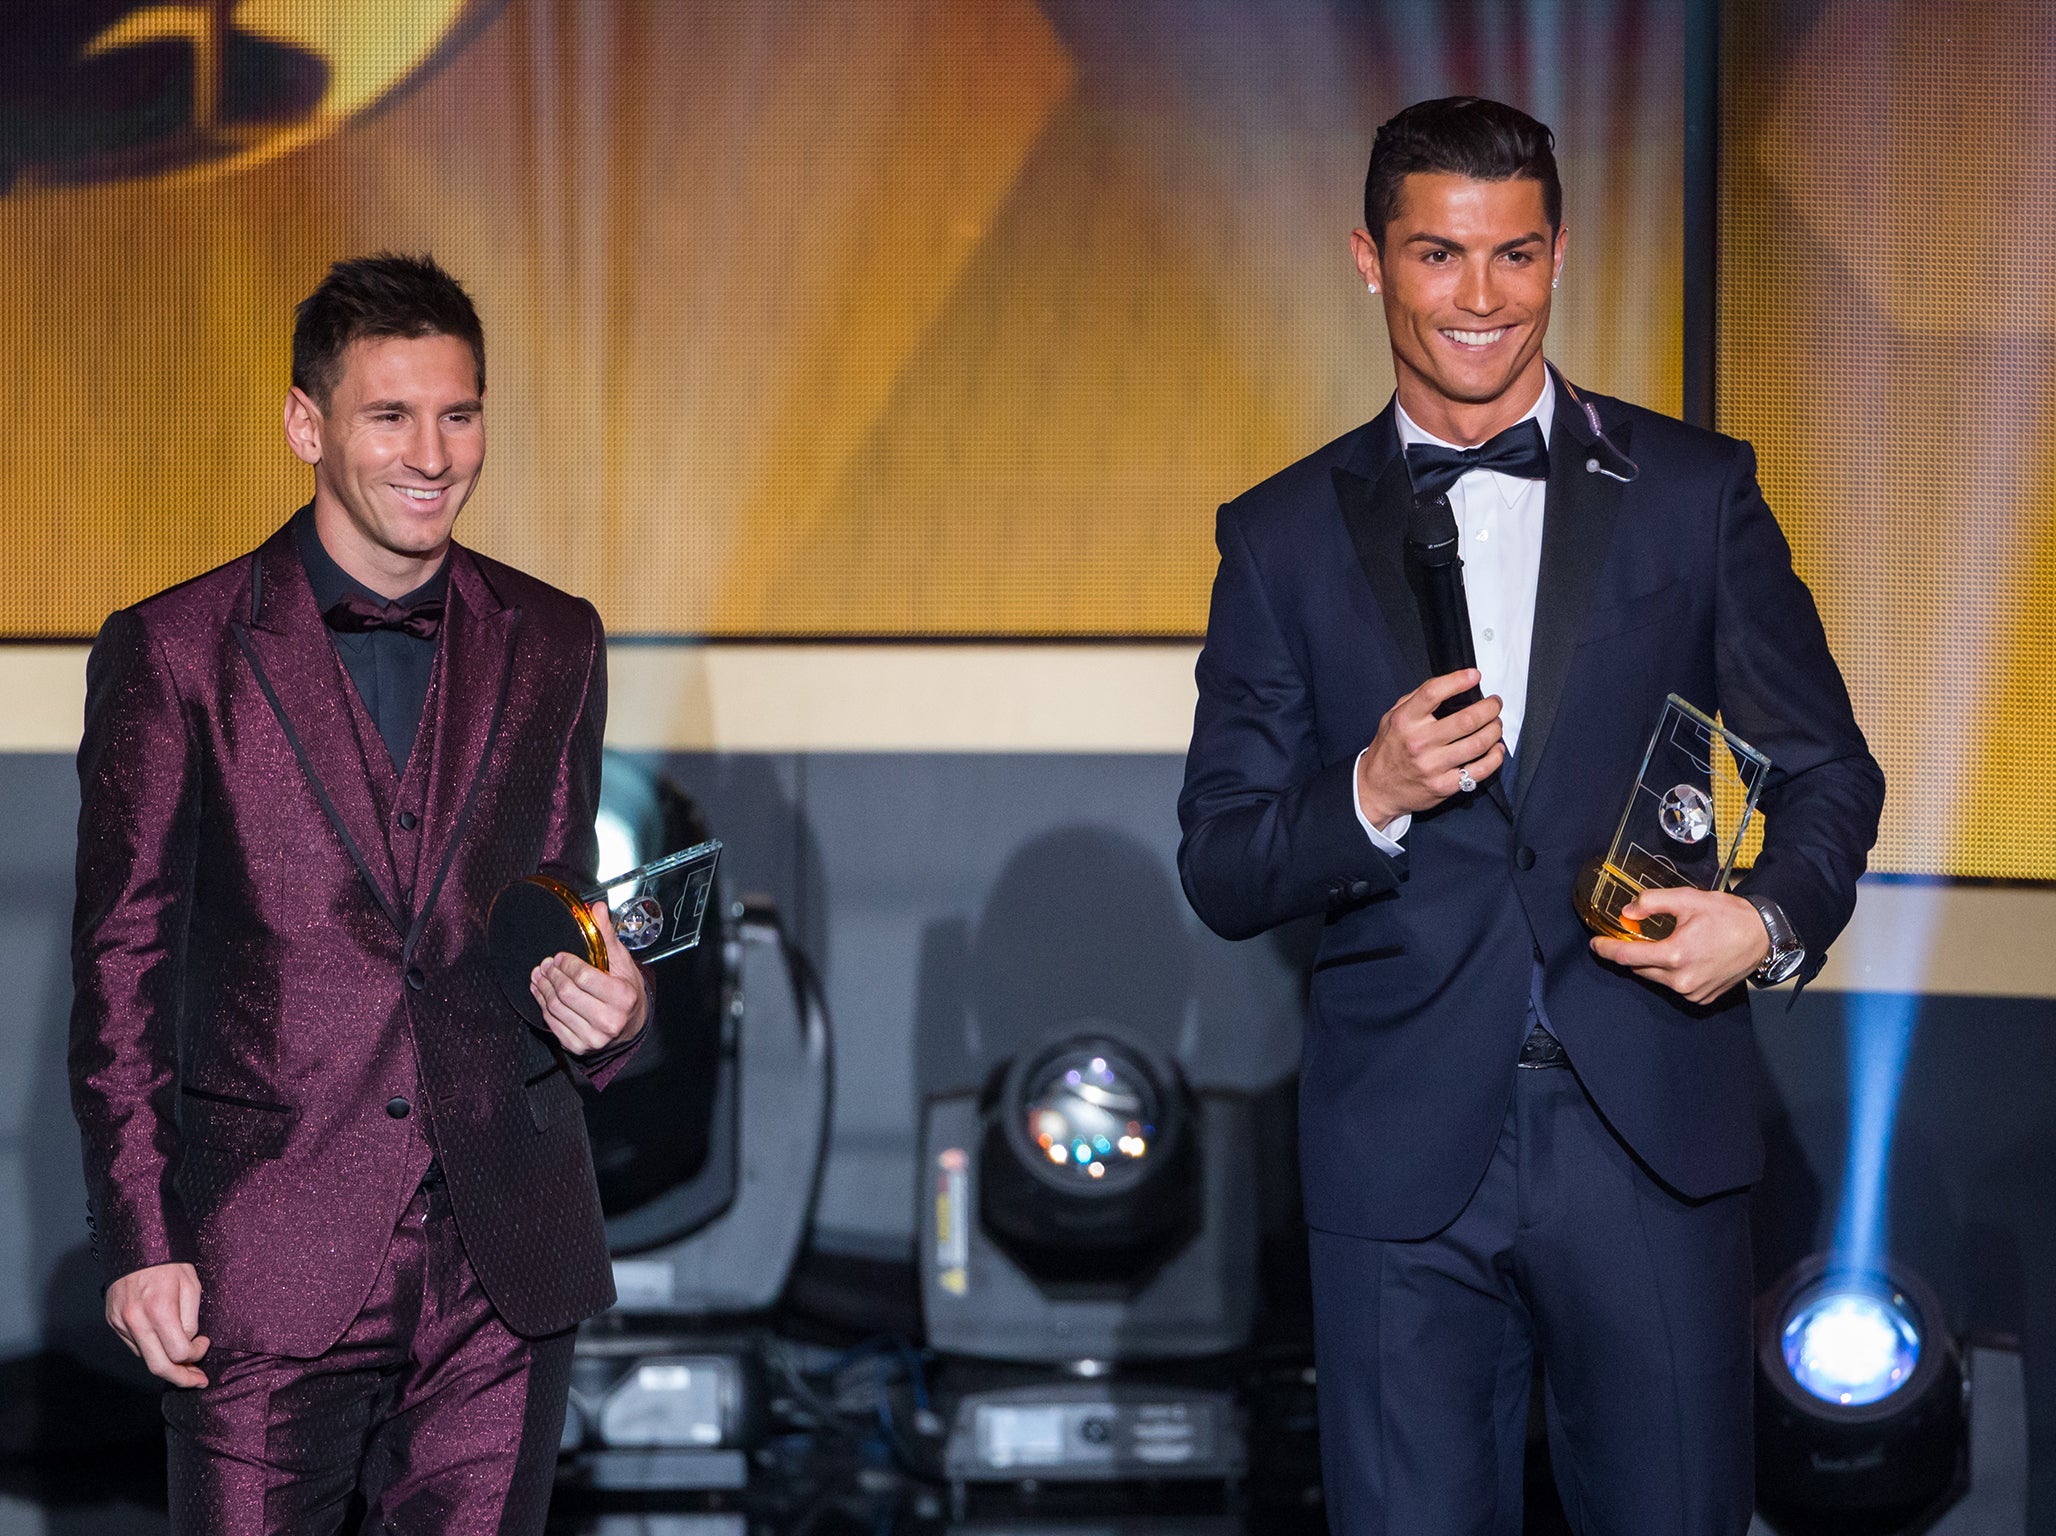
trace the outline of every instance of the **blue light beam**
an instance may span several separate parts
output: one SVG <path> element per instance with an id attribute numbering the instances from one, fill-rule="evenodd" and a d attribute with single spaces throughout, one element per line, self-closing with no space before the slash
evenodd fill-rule
<path id="1" fill-rule="evenodd" d="M 1852 993 L 1845 1004 L 1845 1030 L 1848 1065 L 1849 1129 L 1841 1202 L 1831 1254 L 1834 1271 L 1864 1274 L 1882 1273 L 1886 1250 L 1890 1158 L 1904 1071 L 1920 1008 L 1920 996 L 1902 993 Z"/>

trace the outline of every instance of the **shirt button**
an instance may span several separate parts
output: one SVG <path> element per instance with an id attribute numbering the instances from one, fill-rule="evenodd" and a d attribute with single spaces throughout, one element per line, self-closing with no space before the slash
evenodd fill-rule
<path id="1" fill-rule="evenodd" d="M 401 810 L 398 814 L 397 819 L 399 827 L 405 831 L 412 831 L 419 825 L 418 818 L 411 810 Z"/>
<path id="2" fill-rule="evenodd" d="M 397 1120 L 406 1118 L 411 1113 L 411 1106 L 408 1100 L 401 1096 L 395 1096 L 386 1103 L 385 1110 L 389 1117 Z"/>
<path id="3" fill-rule="evenodd" d="M 419 968 L 410 968 L 406 973 L 405 979 L 408 987 L 418 992 L 425 989 L 425 976 Z"/>
<path id="4" fill-rule="evenodd" d="M 1477 532 L 1477 537 L 1480 542 L 1488 541 L 1490 536 L 1490 530 L 1482 528 Z"/>
<path id="5" fill-rule="evenodd" d="M 1488 627 L 1483 632 L 1483 638 L 1488 642 L 1494 640 L 1494 630 Z"/>

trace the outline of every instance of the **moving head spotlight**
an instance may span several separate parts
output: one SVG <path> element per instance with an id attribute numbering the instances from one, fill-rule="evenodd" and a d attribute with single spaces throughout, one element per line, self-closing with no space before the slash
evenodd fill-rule
<path id="1" fill-rule="evenodd" d="M 1258 1243 L 1251 1104 L 1242 1094 L 1192 1092 L 1175 1064 L 1145 1040 L 1098 1020 L 1084 1020 L 1055 1031 L 994 1072 L 982 1093 L 940 1096 L 927 1107 L 923 1146 L 933 1196 L 923 1202 L 921 1253 L 924 1315 L 929 1343 L 943 1352 L 986 1359 L 1062 1364 L 1199 1358 L 1234 1350 L 1247 1340 L 1254 1308 Z"/>
<path id="2" fill-rule="evenodd" d="M 735 1176 L 733 1150 L 716 1131 L 732 1131 L 733 1073 L 724 1073 L 724 1012 L 728 990 L 721 884 L 717 878 L 700 944 L 652 969 L 648 1035 L 605 1094 L 586 1096 L 585 1111 L 611 1248 L 644 1247 L 682 1236 L 716 1216 L 734 1198 Z M 604 756 L 600 807 L 595 820 L 601 881 L 672 849 L 689 847 L 712 836 L 705 814 L 673 781 L 611 751 Z"/>
<path id="3" fill-rule="evenodd" d="M 599 1490 L 741 1488 L 748 1478 L 747 1452 L 763 1429 L 767 1396 L 759 1333 L 784 1291 L 809 1225 L 826 1145 L 832 1059 L 828 1021 L 813 970 L 767 900 L 752 897 L 728 906 L 716 890 L 700 945 L 653 968 L 647 1037 L 603 1095 L 587 1095 L 586 1108 L 618 1298 L 614 1308 L 582 1326 L 574 1351 L 570 1403 L 560 1444 L 567 1479 Z M 670 848 L 707 840 L 707 822 L 683 790 L 629 758 L 606 754 L 598 824 L 601 881 Z"/>
<path id="4" fill-rule="evenodd" d="M 1887 1532 L 1920 1527 L 1954 1497 L 1964 1470 L 1964 1390 L 1960 1360 L 1935 1294 L 1918 1277 L 1892 1263 L 1877 1271 L 1835 1268 L 1818 1255 L 1801 1262 L 1759 1301 L 1757 1323 L 1757 1457 L 1759 1502 L 1785 1536 L 1808 1532 Z"/>
<path id="5" fill-rule="evenodd" d="M 1192 1236 L 1201 1221 L 1202 1199 L 1190 1092 L 1174 1067 L 1146 1048 L 1106 1033 L 1084 1032 L 1019 1055 L 1005 1071 L 982 1108 L 987 1123 L 980 1150 L 979 1218 L 994 1240 L 1024 1272 L 1047 1287 L 1100 1287 L 1113 1294 L 1133 1294 Z"/>
<path id="6" fill-rule="evenodd" d="M 945 1473 L 960 1494 L 968 1482 L 1239 1479 L 1247 1464 L 1243 1426 L 1232 1392 L 1182 1381 L 1140 1380 L 1130 1366 L 1224 1355 L 1248 1342 L 1255 1302 L 1258 1236 L 1250 1102 L 1241 1095 L 1192 1092 L 1174 1063 L 1136 1036 L 1088 1019 L 1033 1044 L 992 1076 L 982 1093 L 939 1097 L 928 1105 L 922 1146 L 934 1194 L 923 1203 L 922 1294 L 928 1344 L 947 1355 L 1060 1367 L 1063 1373 L 992 1372 L 996 1384 L 958 1397 L 944 1451 Z"/>

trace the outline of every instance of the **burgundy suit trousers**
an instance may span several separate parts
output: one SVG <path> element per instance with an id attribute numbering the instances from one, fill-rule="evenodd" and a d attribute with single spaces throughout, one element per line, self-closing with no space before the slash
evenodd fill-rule
<path id="1" fill-rule="evenodd" d="M 532 1341 L 513 1334 L 490 1304 L 463 1249 L 444 1186 L 437 1179 L 416 1192 L 397 1227 L 370 1294 L 340 1341 L 314 1360 L 212 1349 L 202 1362 L 207 1387 L 166 1392 L 171 1526 L 179 1536 L 319 1536 L 342 1531 L 361 1497 L 363 1532 L 431 1536 L 542 1532 L 567 1400 L 573 1333 L 568 1331 Z"/>

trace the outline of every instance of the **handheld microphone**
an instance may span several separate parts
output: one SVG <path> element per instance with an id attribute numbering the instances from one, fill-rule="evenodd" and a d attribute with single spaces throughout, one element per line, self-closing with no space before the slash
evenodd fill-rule
<path id="1" fill-rule="evenodd" d="M 1419 609 L 1432 675 L 1438 676 L 1477 666 L 1458 549 L 1460 536 L 1448 497 L 1440 494 L 1415 501 L 1405 539 L 1405 570 Z M 1434 713 L 1440 719 L 1481 700 L 1481 689 L 1475 685 L 1441 704 Z"/>

